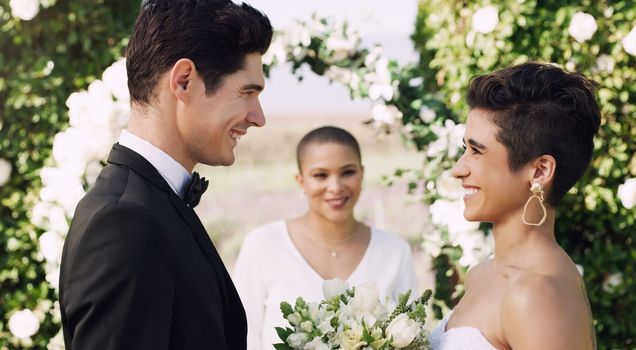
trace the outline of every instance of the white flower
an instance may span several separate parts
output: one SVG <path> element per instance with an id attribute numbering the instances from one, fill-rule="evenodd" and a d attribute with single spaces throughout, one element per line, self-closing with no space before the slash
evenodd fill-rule
<path id="1" fill-rule="evenodd" d="M 351 82 L 352 76 L 352 72 L 350 69 L 342 68 L 335 66 L 329 66 L 329 68 L 325 71 L 324 75 L 329 79 L 347 85 Z"/>
<path id="2" fill-rule="evenodd" d="M 384 125 L 392 125 L 397 120 L 402 118 L 402 113 L 393 105 L 389 106 L 382 104 L 376 104 L 372 109 L 372 113 L 374 124 L 376 127 Z"/>
<path id="3" fill-rule="evenodd" d="M 462 201 L 458 200 L 451 201 L 444 199 L 438 199 L 429 208 L 432 218 L 433 223 L 437 225 L 445 226 L 451 235 L 467 232 L 473 232 L 477 230 L 479 226 L 479 222 L 468 222 L 463 216 L 464 205 Z"/>
<path id="4" fill-rule="evenodd" d="M 356 45 L 355 41 L 343 37 L 339 35 L 332 35 L 325 42 L 327 50 L 331 51 L 331 54 L 329 58 L 330 61 L 335 62 L 340 61 L 347 58 L 354 50 Z"/>
<path id="5" fill-rule="evenodd" d="M 597 58 L 596 63 L 596 68 L 600 71 L 609 72 L 607 73 L 612 73 L 615 67 L 615 59 L 611 56 L 606 54 L 602 54 Z"/>
<path id="6" fill-rule="evenodd" d="M 0 187 L 4 186 L 7 183 L 10 178 L 11 173 L 12 169 L 11 163 L 5 159 L 0 158 Z"/>
<path id="7" fill-rule="evenodd" d="M 348 288 L 349 288 L 348 283 L 337 278 L 335 279 L 324 280 L 322 286 L 324 296 L 326 300 L 330 299 L 341 294 L 345 293 Z"/>
<path id="8" fill-rule="evenodd" d="M 48 272 L 45 277 L 46 281 L 56 290 L 59 290 L 59 286 L 60 270 L 59 265 L 58 267 Z"/>
<path id="9" fill-rule="evenodd" d="M 316 336 L 309 342 L 305 345 L 304 349 L 307 350 L 330 350 L 330 347 L 322 341 L 322 339 L 318 336 Z"/>
<path id="10" fill-rule="evenodd" d="M 379 303 L 379 291 L 377 285 L 370 283 L 366 283 L 355 287 L 355 293 L 351 304 L 356 311 L 367 312 L 371 313 L 375 311 Z"/>
<path id="11" fill-rule="evenodd" d="M 472 30 L 479 33 L 486 34 L 492 32 L 496 27 L 499 21 L 498 16 L 498 9 L 493 6 L 487 6 L 482 8 L 481 8 L 474 13 L 472 17 Z"/>
<path id="12" fill-rule="evenodd" d="M 64 240 L 62 236 L 56 232 L 52 231 L 48 231 L 39 236 L 39 243 L 40 251 L 44 257 L 47 261 L 59 263 L 61 257 Z"/>
<path id="13" fill-rule="evenodd" d="M 290 335 L 289 335 L 286 341 L 291 346 L 295 348 L 301 348 L 306 344 L 308 339 L 308 335 L 304 333 L 294 333 Z"/>
<path id="14" fill-rule="evenodd" d="M 629 54 L 633 56 L 636 56 L 636 25 L 622 40 L 622 45 L 624 50 Z"/>
<path id="15" fill-rule="evenodd" d="M 443 197 L 449 199 L 459 200 L 463 198 L 464 194 L 464 190 L 461 184 L 460 180 L 452 176 L 452 172 L 449 170 L 445 170 L 440 176 L 436 182 L 435 186 L 439 194 Z"/>
<path id="16" fill-rule="evenodd" d="M 449 158 L 454 158 L 462 148 L 463 137 L 465 130 L 465 124 L 456 124 L 451 120 L 447 119 L 443 126 L 437 125 L 433 125 L 429 128 L 437 135 L 438 139 L 428 145 L 427 154 L 430 157 L 434 156 L 439 153 L 446 152 Z"/>
<path id="17" fill-rule="evenodd" d="M 618 187 L 618 195 L 624 207 L 628 209 L 632 209 L 636 204 L 636 178 L 632 178 L 627 180 L 623 184 Z"/>
<path id="18" fill-rule="evenodd" d="M 402 313 L 393 319 L 389 324 L 386 330 L 386 336 L 392 338 L 392 342 L 391 345 L 396 348 L 403 348 L 409 345 L 421 331 L 421 327 L 418 322 L 409 318 L 406 314 Z"/>
<path id="19" fill-rule="evenodd" d="M 50 339 L 48 344 L 47 346 L 47 350 L 63 350 L 65 349 L 64 344 L 64 340 L 62 328 L 58 331 L 58 332 L 54 337 Z"/>
<path id="20" fill-rule="evenodd" d="M 604 291 L 608 292 L 612 291 L 618 286 L 623 283 L 623 279 L 622 274 L 623 273 L 617 272 L 610 275 L 604 280 L 603 285 L 602 287 Z"/>
<path id="21" fill-rule="evenodd" d="M 38 14 L 40 5 L 38 0 L 11 0 L 10 2 L 11 12 L 13 17 L 18 18 L 25 21 L 28 21 L 32 19 Z"/>
<path id="22" fill-rule="evenodd" d="M 422 121 L 426 123 L 430 123 L 435 120 L 436 114 L 435 110 L 432 109 L 427 106 L 424 105 L 420 110 L 419 116 Z"/>
<path id="23" fill-rule="evenodd" d="M 297 312 L 295 312 L 290 314 L 287 316 L 287 320 L 291 323 L 289 324 L 295 325 L 293 326 L 299 325 L 302 320 L 302 319 L 301 315 Z"/>
<path id="24" fill-rule="evenodd" d="M 311 34 L 304 25 L 300 24 L 295 24 L 291 29 L 286 32 L 287 36 L 286 37 L 287 44 L 292 47 L 300 46 L 304 46 L 306 47 L 310 45 L 311 41 Z"/>
<path id="25" fill-rule="evenodd" d="M 305 321 L 300 324 L 300 328 L 307 333 L 309 333 L 312 331 L 313 327 L 313 325 L 311 321 L 307 320 L 308 321 Z"/>
<path id="26" fill-rule="evenodd" d="M 285 47 L 285 38 L 280 36 L 275 38 L 270 45 L 268 51 L 263 55 L 262 60 L 263 64 L 267 65 L 271 65 L 275 62 L 282 65 L 286 62 L 287 54 Z"/>
<path id="27" fill-rule="evenodd" d="M 598 27 L 594 17 L 590 14 L 578 11 L 572 18 L 568 30 L 569 34 L 574 37 L 577 42 L 582 43 L 592 38 L 593 34 L 597 31 Z"/>
<path id="28" fill-rule="evenodd" d="M 360 349 L 363 345 L 367 345 L 366 342 L 362 341 L 361 338 L 363 334 L 363 327 L 359 324 L 353 323 L 350 329 L 344 330 L 343 332 L 339 332 L 338 344 L 342 350 L 356 350 Z"/>
<path id="29" fill-rule="evenodd" d="M 129 99 L 129 93 L 127 83 L 127 79 L 126 62 L 125 58 L 121 58 L 110 66 L 103 72 L 102 76 L 102 80 L 110 90 L 111 94 L 119 100 L 128 101 Z"/>
<path id="30" fill-rule="evenodd" d="M 23 309 L 25 310 L 18 311 L 13 314 L 9 320 L 8 325 L 9 329 L 14 336 L 21 339 L 28 339 L 38 331 L 40 326 L 39 321 L 37 317 L 32 311 L 28 309 Z"/>

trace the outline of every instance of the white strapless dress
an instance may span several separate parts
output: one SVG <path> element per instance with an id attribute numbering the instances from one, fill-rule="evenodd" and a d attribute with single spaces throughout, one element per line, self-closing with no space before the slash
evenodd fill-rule
<path id="1" fill-rule="evenodd" d="M 429 339 L 431 344 L 432 350 L 498 350 L 491 345 L 478 328 L 471 327 L 462 327 L 452 328 L 447 331 L 446 327 L 448 320 L 452 313 L 451 311 L 434 329 L 431 333 Z"/>

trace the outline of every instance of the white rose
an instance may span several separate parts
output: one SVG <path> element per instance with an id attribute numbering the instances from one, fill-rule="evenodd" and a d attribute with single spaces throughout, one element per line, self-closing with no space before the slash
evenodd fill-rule
<path id="1" fill-rule="evenodd" d="M 602 287 L 604 291 L 608 292 L 612 291 L 618 286 L 623 283 L 623 280 L 622 273 L 618 272 L 608 276 L 603 283 Z"/>
<path id="2" fill-rule="evenodd" d="M 615 59 L 611 56 L 606 54 L 602 54 L 597 58 L 596 63 L 596 68 L 600 71 L 604 71 L 610 73 L 612 73 L 615 67 Z"/>
<path id="3" fill-rule="evenodd" d="M 129 94 L 127 82 L 127 78 L 126 63 L 125 58 L 121 58 L 110 66 L 103 72 L 102 76 L 102 80 L 110 90 L 111 94 L 115 96 L 119 100 L 129 100 Z"/>
<path id="4" fill-rule="evenodd" d="M 351 303 L 354 309 L 358 311 L 365 312 L 374 312 L 377 307 L 379 303 L 379 291 L 377 285 L 370 283 L 366 283 L 355 287 L 355 293 L 353 299 Z"/>
<path id="5" fill-rule="evenodd" d="M 464 194 L 464 189 L 461 184 L 461 181 L 453 176 L 451 170 L 446 170 L 448 171 L 444 171 L 436 182 L 435 186 L 438 192 L 442 197 L 450 199 L 454 199 L 458 200 L 463 198 Z"/>
<path id="6" fill-rule="evenodd" d="M 339 333 L 338 343 L 342 350 L 356 350 L 360 349 L 363 345 L 367 345 L 366 342 L 362 341 L 361 338 L 363 334 L 363 329 L 361 325 L 357 324 L 352 324 L 350 329 L 345 330 Z"/>
<path id="7" fill-rule="evenodd" d="M 594 17 L 587 13 L 581 12 L 577 12 L 572 18 L 568 30 L 569 34 L 574 37 L 577 42 L 582 43 L 592 38 L 593 34 L 596 32 L 598 27 Z"/>
<path id="8" fill-rule="evenodd" d="M 422 121 L 426 123 L 430 123 L 434 120 L 436 116 L 436 112 L 432 109 L 427 106 L 423 106 L 420 110 L 419 116 Z"/>
<path id="9" fill-rule="evenodd" d="M 322 341 L 322 339 L 318 336 L 317 336 L 313 338 L 311 342 L 307 343 L 304 348 L 306 350 L 330 350 L 330 347 Z"/>
<path id="10" fill-rule="evenodd" d="M 62 236 L 56 232 L 52 231 L 48 231 L 39 236 L 39 242 L 40 250 L 42 254 L 47 261 L 54 262 L 58 262 L 60 261 L 64 240 Z"/>
<path id="11" fill-rule="evenodd" d="M 307 320 L 308 321 L 305 321 L 300 324 L 300 328 L 307 333 L 309 333 L 312 331 L 313 327 L 313 325 L 311 321 Z"/>
<path id="12" fill-rule="evenodd" d="M 498 16 L 498 9 L 493 6 L 487 6 L 482 8 L 481 8 L 474 13 L 472 17 L 472 30 L 479 33 L 486 34 L 492 32 L 496 27 L 499 21 Z"/>
<path id="13" fill-rule="evenodd" d="M 421 331 L 421 326 L 415 320 L 411 319 L 405 314 L 400 314 L 390 322 L 386 330 L 386 336 L 392 338 L 392 342 L 391 345 L 396 348 L 403 348 L 409 345 Z"/>
<path id="14" fill-rule="evenodd" d="M 393 105 L 389 106 L 382 104 L 377 104 L 372 107 L 372 116 L 376 127 L 384 125 L 392 125 L 397 120 L 402 118 L 402 113 Z"/>
<path id="15" fill-rule="evenodd" d="M 46 280 L 54 289 L 59 291 L 59 287 L 60 269 L 58 266 L 57 268 L 47 273 L 45 277 Z"/>
<path id="16" fill-rule="evenodd" d="M 623 49 L 629 54 L 633 56 L 636 56 L 636 27 L 634 27 L 622 40 Z"/>
<path id="17" fill-rule="evenodd" d="M 324 280 L 322 286 L 324 296 L 327 300 L 339 295 L 345 293 L 348 288 L 349 288 L 348 283 L 336 278 L 337 279 Z"/>
<path id="18" fill-rule="evenodd" d="M 12 169 L 11 163 L 5 159 L 0 159 L 0 187 L 4 186 L 8 181 L 10 178 L 11 173 Z"/>
<path id="19" fill-rule="evenodd" d="M 303 333 L 294 333 L 290 335 L 289 335 L 287 339 L 286 340 L 289 345 L 295 348 L 299 348 L 303 347 L 306 343 L 308 339 L 308 338 L 307 334 Z"/>
<path id="20" fill-rule="evenodd" d="M 331 61 L 336 62 L 347 58 L 351 54 L 357 44 L 353 41 L 338 35 L 331 35 L 326 41 L 326 49 L 332 52 L 329 58 Z"/>
<path id="21" fill-rule="evenodd" d="M 9 329 L 14 336 L 21 339 L 28 339 L 38 331 L 40 326 L 39 321 L 35 314 L 29 309 L 25 309 L 14 313 L 9 320 L 8 325 Z"/>
<path id="22" fill-rule="evenodd" d="M 262 60 L 263 64 L 267 65 L 271 65 L 275 61 L 281 65 L 285 63 L 287 57 L 287 53 L 285 49 L 285 42 L 284 37 L 279 36 L 273 40 L 269 47 L 268 51 L 263 55 Z"/>
<path id="23" fill-rule="evenodd" d="M 627 179 L 624 184 L 623 184 L 618 187 L 618 195 L 624 207 L 628 209 L 632 209 L 636 204 L 636 178 Z"/>
<path id="24" fill-rule="evenodd" d="M 38 14 L 39 10 L 39 0 L 11 0 L 10 3 L 11 12 L 13 17 L 21 19 L 21 20 L 28 21 L 34 18 Z"/>
<path id="25" fill-rule="evenodd" d="M 330 66 L 324 73 L 327 78 L 333 81 L 336 81 L 345 85 L 347 85 L 351 82 L 352 76 L 352 71 L 348 69 L 342 68 L 335 66 Z"/>

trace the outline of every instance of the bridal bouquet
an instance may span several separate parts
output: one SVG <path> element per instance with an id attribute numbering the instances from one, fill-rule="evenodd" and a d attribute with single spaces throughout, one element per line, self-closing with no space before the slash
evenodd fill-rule
<path id="1" fill-rule="evenodd" d="M 378 350 L 383 349 L 429 349 L 428 333 L 423 327 L 426 316 L 425 306 L 432 293 L 428 289 L 417 299 L 409 303 L 410 291 L 400 296 L 396 305 L 390 301 L 380 302 L 378 287 L 373 284 L 365 284 L 349 289 L 346 283 L 339 280 L 328 280 L 323 283 L 324 300 L 319 303 L 307 303 L 300 296 L 293 306 L 286 302 L 281 302 L 281 311 L 291 327 L 277 327 L 276 331 L 283 342 L 273 346 L 278 350 L 302 349 L 307 350 L 325 350 L 338 349 L 347 350 L 370 349 Z"/>

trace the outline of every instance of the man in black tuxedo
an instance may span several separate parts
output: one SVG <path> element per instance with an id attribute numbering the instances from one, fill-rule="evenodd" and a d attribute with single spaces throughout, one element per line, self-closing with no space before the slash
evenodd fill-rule
<path id="1" fill-rule="evenodd" d="M 127 49 L 128 84 L 131 98 L 131 113 L 128 129 L 123 131 L 95 185 L 78 205 L 64 246 L 60 280 L 60 302 L 65 343 L 68 350 L 127 349 L 245 349 L 247 328 L 244 309 L 228 273 L 193 208 L 208 184 L 191 171 L 197 163 L 212 165 L 231 165 L 234 161 L 234 147 L 250 126 L 264 126 L 265 120 L 258 98 L 264 84 L 261 57 L 269 46 L 272 36 L 272 27 L 266 16 L 248 5 L 219 0 L 144 0 Z"/>

